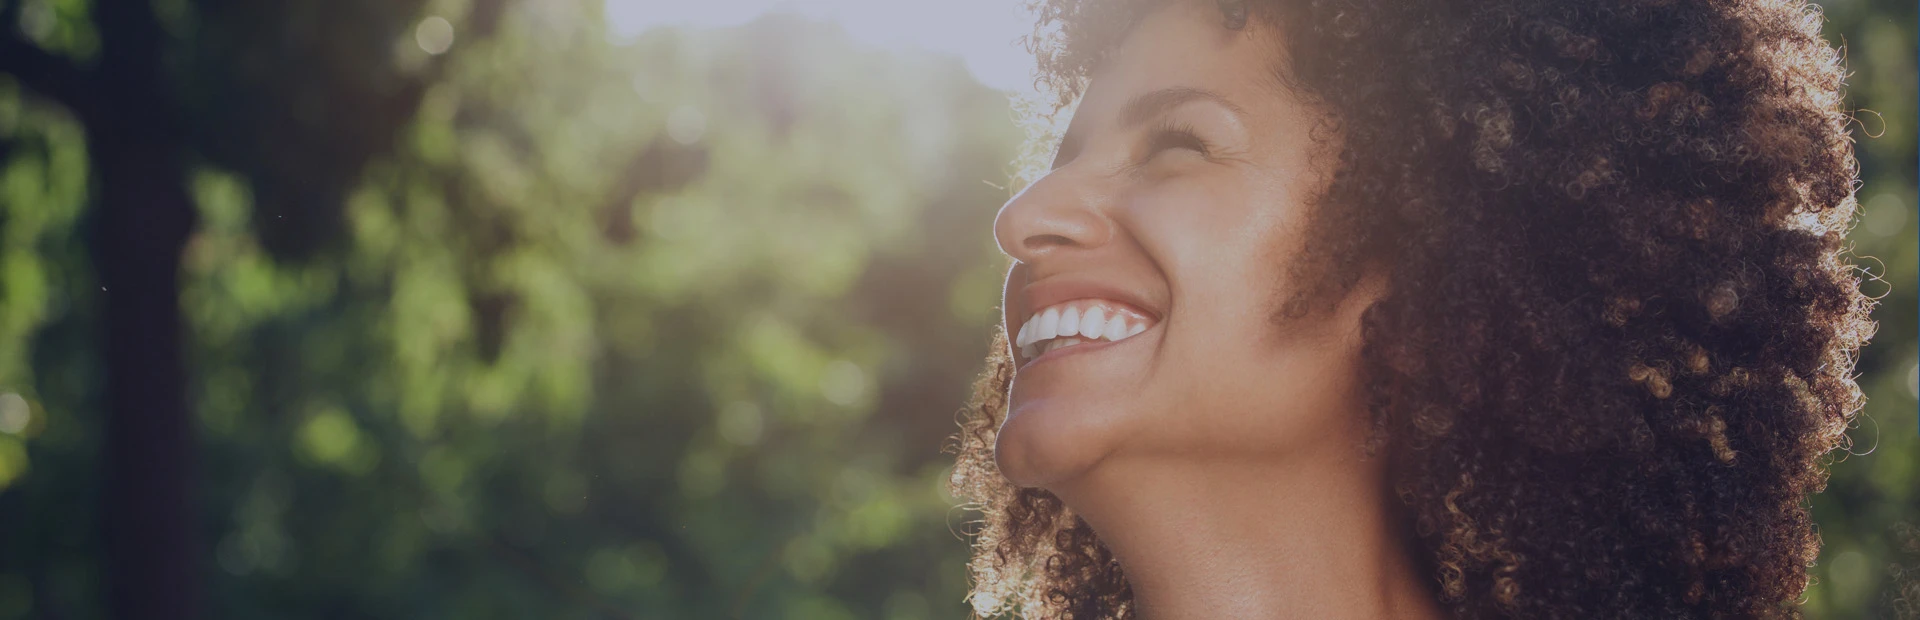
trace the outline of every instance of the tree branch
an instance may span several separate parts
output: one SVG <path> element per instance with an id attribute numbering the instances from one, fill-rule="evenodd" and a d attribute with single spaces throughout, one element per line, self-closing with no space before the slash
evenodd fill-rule
<path id="1" fill-rule="evenodd" d="M 10 74 L 23 86 L 63 105 L 77 116 L 84 118 L 91 116 L 95 105 L 91 76 L 87 71 L 65 58 L 46 51 L 22 38 L 15 23 L 0 23 L 0 73 Z"/>

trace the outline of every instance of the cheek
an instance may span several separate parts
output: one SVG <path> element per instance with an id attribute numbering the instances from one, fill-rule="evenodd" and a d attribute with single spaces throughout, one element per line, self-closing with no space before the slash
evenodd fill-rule
<path id="1" fill-rule="evenodd" d="M 1203 295 L 1236 294 L 1252 286 L 1265 290 L 1274 287 L 1282 259 L 1299 252 L 1302 213 L 1295 193 L 1285 179 L 1252 177 L 1225 168 L 1218 174 L 1171 179 L 1136 195 L 1126 210 L 1143 241 L 1160 262 L 1176 295 L 1184 288 Z"/>
<path id="2" fill-rule="evenodd" d="M 1238 324 L 1238 329 L 1190 329 L 1184 342 L 1171 342 L 1162 387 L 1177 403 L 1175 429 L 1164 436 L 1169 448 L 1218 450 L 1261 454 L 1290 451 L 1321 439 L 1363 430 L 1353 424 L 1364 419 L 1356 355 L 1338 336 L 1343 326 L 1323 317 L 1291 326 L 1277 325 L 1262 312 L 1197 316 L 1198 321 Z"/>
<path id="3" fill-rule="evenodd" d="M 1173 334 L 1196 343 L 1209 343 L 1208 357 L 1248 358 L 1253 352 L 1272 347 L 1271 318 L 1283 297 L 1294 288 L 1286 277 L 1287 267 L 1302 248 L 1294 208 L 1275 193 L 1246 191 L 1245 184 L 1221 181 L 1171 187 L 1156 196 L 1159 209 L 1140 214 L 1140 224 L 1169 284 Z"/>
<path id="4" fill-rule="evenodd" d="M 1178 423 L 1189 432 L 1171 434 L 1167 440 L 1223 447 L 1236 444 L 1252 449 L 1267 449 L 1318 433 L 1330 424 L 1340 424 L 1353 404 L 1355 366 L 1338 316 L 1321 315 L 1282 324 L 1275 319 L 1281 303 L 1296 289 L 1287 272 L 1303 248 L 1298 204 L 1279 192 L 1231 192 L 1193 188 L 1183 197 L 1169 190 L 1164 197 L 1184 206 L 1178 214 L 1157 213 L 1145 224 L 1157 232 L 1174 301 L 1161 368 L 1164 392 L 1194 416 Z"/>

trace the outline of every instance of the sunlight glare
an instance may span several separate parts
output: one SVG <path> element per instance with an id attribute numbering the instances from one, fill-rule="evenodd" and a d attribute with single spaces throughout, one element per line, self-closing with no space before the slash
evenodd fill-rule
<path id="1" fill-rule="evenodd" d="M 1031 91 L 1033 60 L 1018 41 L 1032 30 L 1032 21 L 1018 0 L 985 0 L 961 2 L 950 0 L 733 0 L 661 3 L 656 0 L 605 0 L 605 14 L 612 39 L 628 41 L 646 30 L 670 26 L 704 28 L 736 26 L 768 13 L 789 13 L 838 23 L 854 38 L 866 44 L 899 49 L 916 48 L 958 56 L 978 80 L 992 88 L 1010 91 Z"/>

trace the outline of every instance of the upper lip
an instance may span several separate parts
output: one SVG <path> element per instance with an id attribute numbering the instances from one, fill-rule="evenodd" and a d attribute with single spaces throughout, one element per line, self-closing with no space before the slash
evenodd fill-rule
<path id="1" fill-rule="evenodd" d="M 1054 276 L 1030 282 L 1021 288 L 1024 306 L 1020 315 L 1012 318 L 1017 322 L 1011 329 L 1016 329 L 1039 311 L 1056 304 L 1081 299 L 1100 299 L 1121 303 L 1146 316 L 1156 323 L 1161 320 L 1161 313 L 1146 301 L 1145 296 L 1117 285 L 1090 279 L 1060 276 Z"/>

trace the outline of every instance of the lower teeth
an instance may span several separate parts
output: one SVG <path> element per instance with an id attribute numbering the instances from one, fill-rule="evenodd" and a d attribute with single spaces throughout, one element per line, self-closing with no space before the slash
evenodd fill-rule
<path id="1" fill-rule="evenodd" d="M 1031 344 L 1021 347 L 1020 352 L 1023 357 L 1030 359 L 1049 352 L 1092 341 L 1079 338 L 1056 338 L 1039 343 Z"/>

